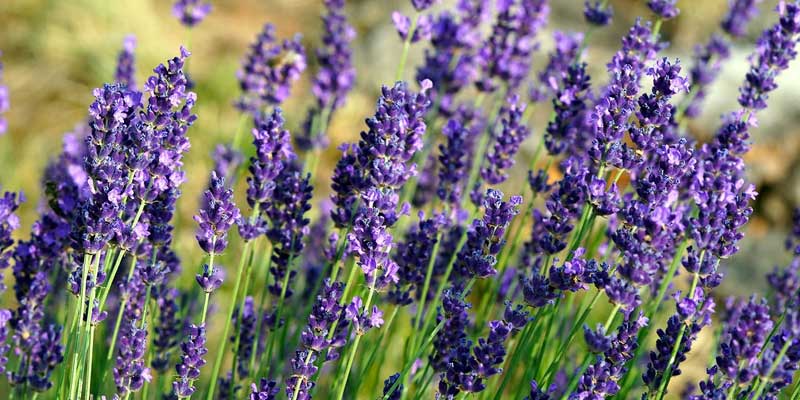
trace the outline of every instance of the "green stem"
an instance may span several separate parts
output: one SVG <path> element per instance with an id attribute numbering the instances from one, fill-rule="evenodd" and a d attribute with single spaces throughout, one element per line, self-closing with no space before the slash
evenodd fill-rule
<path id="1" fill-rule="evenodd" d="M 81 284 L 78 300 L 79 301 L 77 314 L 78 318 L 78 331 L 71 330 L 70 335 L 77 335 L 77 345 L 73 350 L 73 362 L 70 382 L 69 399 L 75 399 L 77 394 L 79 375 L 83 372 L 83 365 L 79 363 L 79 353 L 84 349 L 84 340 L 82 332 L 83 324 L 83 316 L 85 311 L 86 287 L 89 269 L 92 262 L 93 254 L 85 253 L 82 269 Z"/>
<path id="2" fill-rule="evenodd" d="M 337 400 L 342 400 L 347 384 L 347 383 L 355 356 L 358 350 L 361 339 L 365 333 L 363 332 L 357 332 L 357 335 L 348 355 L 344 372 L 344 377 L 338 381 L 339 383 L 338 393 L 336 397 Z M 369 288 L 369 292 L 363 308 L 365 312 L 369 312 L 374 295 L 376 292 L 375 286 L 378 276 L 377 271 L 373 274 L 373 278 Z"/>
<path id="3" fill-rule="evenodd" d="M 411 41 L 416 29 L 417 25 L 417 15 L 414 15 L 412 20 L 411 25 L 408 31 L 407 36 L 404 42 L 400 59 L 395 75 L 395 81 L 399 81 L 402 80 L 403 75 L 408 54 L 410 49 Z"/>
<path id="4" fill-rule="evenodd" d="M 674 363 L 675 363 L 679 350 L 682 346 L 682 341 L 686 331 L 686 324 L 682 324 L 675 342 L 672 349 L 668 363 L 665 369 L 656 395 L 656 399 L 661 400 L 665 393 L 667 385 L 671 377 Z M 699 281 L 699 273 L 695 272 L 693 278 L 688 297 L 693 300 L 695 290 Z M 699 263 L 702 264 L 702 255 Z"/>
<path id="5" fill-rule="evenodd" d="M 214 364 L 208 390 L 206 396 L 206 400 L 212 400 L 215 395 L 216 382 L 220 372 L 232 318 L 236 307 L 236 298 L 238 298 L 238 294 L 247 260 L 251 251 L 253 241 L 249 241 L 245 244 L 238 268 L 237 278 L 235 282 L 233 293 L 233 300 L 230 305 L 224 327 L 221 342 L 218 346 L 217 353 Z"/>

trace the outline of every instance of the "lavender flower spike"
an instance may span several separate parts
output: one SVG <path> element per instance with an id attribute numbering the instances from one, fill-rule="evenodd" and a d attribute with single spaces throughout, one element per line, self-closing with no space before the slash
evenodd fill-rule
<path id="1" fill-rule="evenodd" d="M 776 77 L 780 72 L 788 68 L 789 63 L 798 55 L 795 49 L 800 32 L 800 2 L 790 2 L 780 1 L 778 8 L 780 15 L 779 22 L 763 32 L 758 41 L 758 46 L 756 52 L 752 57 L 753 61 L 744 83 L 740 90 L 739 102 L 741 106 L 755 111 L 763 109 L 767 106 L 768 93 L 777 88 Z"/>
<path id="2" fill-rule="evenodd" d="M 650 9 L 660 18 L 664 20 L 675 18 L 679 14 L 679 10 L 676 6 L 677 0 L 649 0 L 647 4 Z"/>
<path id="3" fill-rule="evenodd" d="M 205 204 L 194 218 L 199 225 L 196 238 L 201 248 L 208 254 L 221 254 L 228 245 L 227 234 L 233 223 L 240 218 L 239 210 L 233 202 L 233 191 L 225 187 L 225 178 L 217 175 L 216 171 L 212 171 L 209 189 L 204 192 Z"/>
<path id="4" fill-rule="evenodd" d="M 764 0 L 729 0 L 729 9 L 721 24 L 722 29 L 733 37 L 742 37 L 746 32 L 747 26 L 750 21 L 758 15 L 758 5 Z"/>
<path id="5" fill-rule="evenodd" d="M 266 24 L 250 48 L 237 75 L 242 93 L 240 98 L 236 103 L 237 107 L 243 111 L 255 113 L 261 110 L 268 105 L 280 105 L 290 94 L 292 84 L 298 79 L 306 67 L 305 50 L 301 42 L 301 36 L 297 35 L 291 40 L 287 39 L 280 43 L 276 41 L 274 25 Z"/>
<path id="6" fill-rule="evenodd" d="M 599 0 L 585 0 L 584 16 L 589 24 L 597 26 L 605 26 L 611 23 L 613 13 L 613 8 L 609 5 L 603 5 L 608 2 L 602 2 Z"/>
<path id="7" fill-rule="evenodd" d="M 7 120 L 3 116 L 8 110 L 10 106 L 8 86 L 2 84 L 3 66 L 2 62 L 0 62 L 0 136 L 4 135 L 7 130 Z M 0 55 L 2 55 L 1 51 Z"/>
<path id="8" fill-rule="evenodd" d="M 193 324 L 186 328 L 186 339 L 180 346 L 182 351 L 181 360 L 176 366 L 177 377 L 173 384 L 173 392 L 180 398 L 191 397 L 195 390 L 193 383 L 200 377 L 200 368 L 206 364 L 204 357 L 208 351 L 206 347 L 206 332 L 204 324 L 197 326 Z"/>
<path id="9" fill-rule="evenodd" d="M 131 88 L 136 88 L 135 73 L 135 56 L 134 52 L 136 47 L 136 37 L 133 35 L 127 35 L 123 42 L 123 48 L 118 57 L 117 61 L 117 65 L 114 76 L 115 81 Z"/>
<path id="10" fill-rule="evenodd" d="M 514 164 L 514 160 L 520 146 L 530 133 L 530 131 L 522 119 L 525 108 L 525 105 L 520 103 L 519 95 L 510 95 L 506 101 L 500 112 L 502 129 L 496 136 L 494 145 L 487 155 L 487 163 L 481 172 L 481 177 L 488 183 L 494 185 L 504 182 L 508 178 L 507 169 L 511 168 Z"/>
<path id="11" fill-rule="evenodd" d="M 210 2 L 203 2 L 203 0 L 177 0 L 173 6 L 172 12 L 175 18 L 179 19 L 181 23 L 190 28 L 202 22 L 212 10 L 212 6 Z"/>
<path id="12" fill-rule="evenodd" d="M 352 64 L 352 53 L 351 44 L 356 34 L 354 29 L 347 21 L 344 11 L 345 0 L 326 0 L 325 5 L 328 12 L 323 18 L 325 34 L 322 39 L 324 46 L 318 49 L 316 54 L 320 68 L 313 82 L 312 91 L 317 98 L 319 111 L 326 108 L 334 110 L 342 106 L 347 95 L 354 86 L 356 71 Z"/>

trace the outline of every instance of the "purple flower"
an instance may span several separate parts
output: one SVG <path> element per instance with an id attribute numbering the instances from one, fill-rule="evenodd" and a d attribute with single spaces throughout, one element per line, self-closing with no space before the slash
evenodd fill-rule
<path id="1" fill-rule="evenodd" d="M 302 136 L 297 141 L 299 147 L 304 150 L 318 149 L 327 146 L 328 141 L 320 126 L 326 126 L 332 116 L 334 111 L 344 105 L 346 97 L 353 87 L 356 79 L 356 71 L 353 65 L 351 43 L 357 34 L 348 22 L 344 12 L 345 0 L 326 0 L 325 4 L 327 12 L 322 18 L 324 27 L 324 33 L 322 39 L 323 46 L 316 50 L 317 61 L 319 65 L 319 69 L 313 79 L 312 92 L 317 100 L 317 105 L 309 110 Z"/>
<path id="2" fill-rule="evenodd" d="M 324 46 L 315 51 L 320 67 L 314 79 L 312 91 L 317 98 L 319 111 L 329 107 L 332 111 L 342 106 L 348 93 L 352 89 L 355 79 L 355 69 L 352 64 L 352 53 L 350 45 L 355 36 L 355 31 L 347 22 L 344 12 L 345 1 L 341 0 L 327 0 L 325 4 L 328 12 L 323 18 L 325 32 L 322 39 Z"/>
<path id="3" fill-rule="evenodd" d="M 486 278 L 497 273 L 494 267 L 497 261 L 496 256 L 505 244 L 505 232 L 515 215 L 519 213 L 518 207 L 522 202 L 521 196 L 511 196 L 508 201 L 504 201 L 502 192 L 494 189 L 488 189 L 483 199 L 484 213 L 483 218 L 473 220 L 467 236 L 467 241 L 458 256 L 454 266 L 456 273 L 463 278 Z"/>
<path id="4" fill-rule="evenodd" d="M 606 335 L 605 329 L 602 324 L 598 324 L 596 330 L 589 329 L 588 325 L 584 325 L 584 337 L 589 350 L 593 353 L 604 353 L 611 348 L 612 338 Z"/>
<path id="5" fill-rule="evenodd" d="M 180 314 L 181 311 L 179 301 L 180 292 L 176 289 L 167 287 L 162 285 L 154 287 L 154 296 L 158 309 L 158 320 L 154 327 L 153 344 L 154 356 L 151 362 L 152 368 L 160 373 L 166 372 L 171 362 L 172 351 L 178 346 L 180 342 L 183 325 Z"/>
<path id="6" fill-rule="evenodd" d="M 468 338 L 466 331 L 470 323 L 468 310 L 471 306 L 465 302 L 460 292 L 453 289 L 446 289 L 442 298 L 442 306 L 437 319 L 445 321 L 442 328 L 433 341 L 433 351 L 429 358 L 434 371 L 443 372 L 457 355 L 460 343 Z"/>
<path id="7" fill-rule="evenodd" d="M 254 301 L 252 296 L 245 297 L 242 310 L 237 308 L 231 325 L 238 327 L 238 339 L 239 347 L 236 349 L 237 353 L 237 371 L 240 377 L 247 377 L 249 374 L 249 364 L 251 356 L 256 344 L 258 316 L 254 306 Z M 236 336 L 231 336 L 231 342 L 235 342 Z"/>
<path id="8" fill-rule="evenodd" d="M 478 110 L 462 106 L 458 108 L 457 114 L 447 122 L 441 131 L 446 140 L 439 147 L 439 166 L 437 195 L 439 199 L 454 206 L 460 202 L 470 163 L 469 157 L 473 154 L 475 138 L 483 132 L 484 126 L 484 121 Z"/>
<path id="9" fill-rule="evenodd" d="M 584 16 L 588 23 L 597 26 L 606 26 L 612 21 L 613 10 L 610 5 L 604 5 L 605 2 L 601 2 L 600 0 L 585 0 Z"/>
<path id="10" fill-rule="evenodd" d="M 176 366 L 177 377 L 173 383 L 173 390 L 176 395 L 180 397 L 190 397 L 195 391 L 193 384 L 200 376 L 200 369 L 204 366 L 206 362 L 204 358 L 208 351 L 206 347 L 206 331 L 204 323 L 199 326 L 192 324 L 185 329 L 185 339 L 180 345 L 182 353 L 180 361 Z"/>
<path id="11" fill-rule="evenodd" d="M 247 202 L 257 215 L 268 208 L 268 201 L 272 198 L 277 184 L 276 180 L 287 165 L 293 161 L 296 156 L 292 150 L 290 142 L 289 131 L 283 128 L 284 122 L 281 109 L 277 108 L 269 115 L 259 114 L 255 120 L 255 127 L 252 131 L 254 137 L 255 155 L 250 159 L 247 195 Z M 267 228 L 261 219 L 255 216 L 239 222 L 239 234 L 246 240 L 252 240 L 260 234 L 265 233 Z"/>
<path id="12" fill-rule="evenodd" d="M 666 20 L 674 18 L 678 15 L 680 11 L 676 6 L 677 0 L 648 0 L 647 4 L 650 9 L 661 19 Z"/>
<path id="13" fill-rule="evenodd" d="M 346 338 L 339 333 L 346 333 L 347 325 L 344 319 L 343 308 L 340 303 L 344 285 L 338 282 L 331 282 L 326 279 L 315 301 L 307 324 L 300 334 L 301 347 L 295 353 L 292 363 L 293 374 L 286 382 L 286 393 L 291 399 L 296 391 L 299 399 L 308 399 L 315 384 L 312 378 L 318 370 L 315 363 L 318 354 L 328 349 L 329 361 L 338 357 L 337 349 L 345 344 Z M 336 332 L 332 334 L 329 330 L 333 329 L 334 324 L 336 324 Z"/>
<path id="14" fill-rule="evenodd" d="M 266 23 L 247 54 L 237 75 L 242 93 L 236 104 L 238 108 L 244 111 L 255 113 L 262 111 L 264 106 L 275 106 L 281 104 L 290 94 L 291 86 L 300 76 L 306 67 L 305 50 L 301 42 L 301 36 L 297 35 L 292 40 L 286 39 L 281 43 L 277 43 L 273 25 Z"/>
<path id="15" fill-rule="evenodd" d="M 411 43 L 415 43 L 421 40 L 428 39 L 431 34 L 433 21 L 429 15 L 425 14 L 417 16 L 417 17 L 413 32 L 410 32 L 412 28 L 412 24 L 410 18 L 397 11 L 394 11 L 391 16 L 393 24 L 398 34 L 403 41 L 408 41 Z"/>
<path id="16" fill-rule="evenodd" d="M 729 9 L 721 24 L 722 29 L 733 37 L 742 37 L 746 33 L 748 23 L 758 15 L 758 6 L 764 0 L 729 0 Z"/>
<path id="17" fill-rule="evenodd" d="M 530 131 L 522 119 L 526 104 L 520 104 L 519 95 L 510 95 L 500 110 L 500 118 L 501 130 L 495 134 L 494 143 L 488 152 L 486 165 L 481 169 L 481 176 L 488 184 L 495 185 L 504 182 L 508 177 L 507 169 L 511 168 L 514 164 L 514 159 L 522 143 L 529 135 Z"/>
<path id="18" fill-rule="evenodd" d="M 730 57 L 729 44 L 726 39 L 719 35 L 714 34 L 709 40 L 707 44 L 696 46 L 693 56 L 693 62 L 690 71 L 690 79 L 692 86 L 692 90 L 695 94 L 685 112 L 685 116 L 690 117 L 695 117 L 699 115 L 701 111 L 702 101 L 705 99 L 707 87 L 713 82 L 718 75 L 723 62 Z"/>
<path id="19" fill-rule="evenodd" d="M 146 352 L 147 334 L 147 330 L 137 327 L 135 323 L 131 322 L 127 328 L 121 332 L 118 347 L 118 354 L 115 367 L 113 372 L 118 394 L 123 396 L 128 393 L 135 392 L 141 389 L 146 381 L 149 382 L 151 378 L 150 370 L 146 365 L 144 358 Z"/>
<path id="20" fill-rule="evenodd" d="M 550 96 L 561 97 L 557 93 L 561 87 L 566 85 L 565 82 L 569 73 L 568 68 L 573 65 L 582 58 L 583 54 L 582 45 L 584 38 L 583 33 L 566 33 L 559 31 L 554 31 L 555 48 L 548 55 L 548 62 L 544 69 L 538 74 L 538 83 L 531 86 L 530 95 L 531 101 L 537 102 L 545 100 Z"/>
<path id="21" fill-rule="evenodd" d="M 403 241 L 398 244 L 396 253 L 393 258 L 398 266 L 398 273 L 399 283 L 389 292 L 389 297 L 392 302 L 399 305 L 408 305 L 415 299 L 419 299 L 429 294 L 422 292 L 427 270 L 431 257 L 435 257 L 433 251 L 438 241 L 438 237 L 448 223 L 447 218 L 441 214 L 435 214 L 426 219 L 424 213 L 420 211 L 418 223 L 410 228 Z M 433 271 L 432 279 L 436 278 L 438 271 Z M 415 292 L 412 297 L 411 291 Z"/>
<path id="22" fill-rule="evenodd" d="M 277 382 L 263 378 L 261 378 L 258 385 L 255 383 L 251 383 L 251 392 L 248 398 L 250 400 L 274 400 L 279 392 L 280 392 L 280 388 L 278 387 Z M 298 397 L 298 399 L 303 399 L 303 397 Z"/>
<path id="23" fill-rule="evenodd" d="M 240 218 L 239 210 L 233 202 L 233 191 L 225 186 L 225 178 L 217 175 L 216 171 L 212 171 L 210 186 L 204 193 L 205 204 L 194 218 L 199 225 L 196 238 L 202 250 L 209 254 L 221 254 L 228 245 L 227 234 L 234 222 Z"/>
<path id="24" fill-rule="evenodd" d="M 129 35 L 125 37 L 123 44 L 123 48 L 118 57 L 117 64 L 114 76 L 114 80 L 117 82 L 125 85 L 132 89 L 136 87 L 135 74 L 135 59 L 136 37 L 132 35 Z"/>
<path id="25" fill-rule="evenodd" d="M 573 257 L 570 261 L 565 261 L 562 266 L 553 265 L 550 269 L 550 285 L 556 289 L 562 291 L 568 291 L 575 292 L 587 289 L 584 280 L 586 269 L 586 261 L 582 258 L 584 249 L 578 249 L 574 252 Z"/>
<path id="26" fill-rule="evenodd" d="M 546 25 L 550 10 L 548 3 L 544 0 L 510 0 L 498 2 L 498 14 L 490 35 L 479 51 L 478 58 L 482 72 L 482 76 L 477 83 L 477 88 L 482 91 L 489 92 L 496 90 L 501 83 L 512 89 L 517 88 L 529 72 L 532 52 L 537 49 L 538 45 L 535 38 L 539 31 Z"/>
<path id="27" fill-rule="evenodd" d="M 531 307 L 539 308 L 549 304 L 553 304 L 560 295 L 550 283 L 547 277 L 536 273 L 530 278 L 523 276 L 520 278 L 520 282 L 525 303 Z"/>
<path id="28" fill-rule="evenodd" d="M 777 88 L 776 78 L 779 73 L 787 68 L 790 61 L 796 57 L 797 53 L 795 48 L 800 30 L 800 3 L 794 2 L 789 3 L 781 1 L 778 7 L 780 15 L 779 22 L 763 32 L 758 41 L 756 52 L 751 56 L 751 67 L 740 90 L 739 103 L 745 108 L 757 111 L 765 108 L 769 93 Z"/>
<path id="29" fill-rule="evenodd" d="M 190 28 L 201 22 L 212 10 L 212 5 L 208 2 L 203 2 L 203 0 L 177 0 L 173 6 L 172 12 L 174 17 L 180 20 L 181 23 Z"/>
<path id="30" fill-rule="evenodd" d="M 402 376 L 398 373 L 395 373 L 387 378 L 384 382 L 383 393 L 384 399 L 389 400 L 399 400 L 401 399 L 404 387 L 402 381 L 398 384 L 398 379 Z"/>
<path id="31" fill-rule="evenodd" d="M 264 210 L 270 221 L 270 226 L 266 233 L 273 245 L 272 264 L 270 270 L 275 282 L 268 288 L 274 296 L 280 296 L 284 291 L 283 285 L 286 281 L 285 297 L 290 297 L 292 293 L 291 286 L 291 278 L 295 272 L 291 270 L 294 258 L 299 256 L 304 247 L 304 238 L 308 232 L 309 219 L 306 218 L 306 212 L 311 209 L 309 202 L 312 196 L 312 188 L 310 184 L 310 173 L 303 176 L 301 164 L 292 161 L 286 167 L 282 169 L 276 179 L 277 184 L 271 200 L 264 205 Z"/>
<path id="32" fill-rule="evenodd" d="M 7 85 L 0 84 L 0 136 L 2 136 L 6 133 L 7 129 L 7 121 L 3 115 L 8 111 L 10 107 L 9 92 Z M 0 83 L 2 83 L 3 65 L 0 61 Z M 0 55 L 2 55 L 1 51 Z"/>
<path id="33" fill-rule="evenodd" d="M 551 400 L 551 396 L 552 390 L 545 391 L 539 388 L 539 386 L 535 379 L 530 382 L 530 391 L 528 396 L 526 396 L 524 400 Z"/>
<path id="34" fill-rule="evenodd" d="M 244 159 L 242 153 L 229 144 L 219 144 L 214 149 L 212 153 L 212 157 L 214 168 L 213 170 L 216 172 L 217 176 L 222 177 L 232 182 L 236 175 L 235 173 L 243 162 Z"/>
<path id="35" fill-rule="evenodd" d="M 549 153 L 553 155 L 558 155 L 574 144 L 583 128 L 581 123 L 587 108 L 587 98 L 590 85 L 590 78 L 586 72 L 586 63 L 569 64 L 558 80 L 553 79 L 555 93 L 552 101 L 555 114 L 554 118 L 548 122 L 545 137 L 545 144 Z"/>
<path id="36" fill-rule="evenodd" d="M 642 327 L 646 325 L 648 321 L 641 314 L 637 317 L 628 317 L 611 337 L 596 338 L 592 341 L 600 341 L 605 348 L 602 354 L 598 355 L 595 362 L 589 366 L 580 378 L 575 392 L 569 394 L 569 399 L 573 400 L 606 398 L 617 393 L 620 388 L 617 382 L 626 372 L 625 364 L 632 358 L 638 345 L 637 336 Z"/>
<path id="37" fill-rule="evenodd" d="M 489 1 L 483 0 L 467 0 L 457 3 L 457 12 L 444 11 L 433 19 L 431 29 L 430 42 L 431 48 L 425 50 L 425 62 L 417 68 L 417 80 L 429 79 L 434 83 L 433 92 L 431 96 L 435 98 L 441 114 L 449 116 L 455 111 L 455 96 L 464 88 L 474 83 L 478 76 L 477 49 L 482 39 L 481 32 L 481 26 L 488 14 L 490 7 Z"/>
<path id="38" fill-rule="evenodd" d="M 411 2 L 413 6 L 418 12 L 423 11 L 432 6 L 439 1 L 437 0 L 411 0 Z"/>
<path id="39" fill-rule="evenodd" d="M 720 373 L 724 374 L 728 380 L 746 384 L 757 376 L 758 359 L 760 351 L 765 347 L 767 337 L 773 326 L 766 300 L 759 300 L 752 296 L 747 302 L 743 301 L 737 303 L 728 310 L 724 330 L 720 339 L 720 350 L 715 360 Z"/>

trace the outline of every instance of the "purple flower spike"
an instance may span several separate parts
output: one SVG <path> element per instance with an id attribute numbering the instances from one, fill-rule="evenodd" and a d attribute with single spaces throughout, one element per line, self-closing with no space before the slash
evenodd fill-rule
<path id="1" fill-rule="evenodd" d="M 205 204 L 194 218 L 199 225 L 196 238 L 201 248 L 208 254 L 221 254 L 228 245 L 227 237 L 228 231 L 236 220 L 240 218 L 239 210 L 233 202 L 233 191 L 225 186 L 225 178 L 217 175 L 216 171 L 212 171 L 210 186 L 204 193 Z"/>
<path id="2" fill-rule="evenodd" d="M 195 391 L 193 384 L 200 376 L 200 370 L 206 363 L 204 357 L 208 351 L 206 347 L 206 332 L 205 325 L 196 326 L 192 324 L 186 328 L 184 342 L 180 345 L 182 352 L 180 361 L 176 366 L 177 377 L 173 384 L 173 390 L 176 395 L 180 397 L 190 397 Z"/>
<path id="3" fill-rule="evenodd" d="M 7 121 L 3 115 L 8 111 L 10 107 L 9 92 L 8 87 L 2 83 L 3 73 L 3 65 L 0 61 L 0 136 L 2 136 L 6 133 L 7 129 Z M 0 52 L 0 56 L 3 54 Z"/>
<path id="4" fill-rule="evenodd" d="M 251 208 L 258 209 L 259 213 L 267 208 L 267 203 L 272 197 L 277 184 L 276 180 L 286 166 L 293 161 L 296 156 L 291 148 L 289 131 L 283 128 L 284 122 L 281 109 L 277 108 L 269 115 L 259 114 L 255 120 L 255 127 L 252 132 L 254 137 L 255 155 L 250 159 L 247 195 L 247 201 Z M 266 232 L 265 222 L 258 218 L 252 220 L 242 220 L 239 224 L 240 235 L 246 240 L 251 240 L 261 234 Z"/>
<path id="5" fill-rule="evenodd" d="M 418 12 L 423 11 L 429 8 L 438 2 L 440 0 L 411 0 L 411 2 L 413 6 Z"/>
<path id="6" fill-rule="evenodd" d="M 312 91 L 317 98 L 319 110 L 331 107 L 331 111 L 337 109 L 343 105 L 346 97 L 354 85 L 355 79 L 355 69 L 352 63 L 352 53 L 351 44 L 356 34 L 354 29 L 347 21 L 344 11 L 345 0 L 326 0 L 325 3 L 328 13 L 323 17 L 323 21 L 325 33 L 322 39 L 324 46 L 318 49 L 316 53 L 320 68 L 313 82 Z"/>
<path id="7" fill-rule="evenodd" d="M 327 349 L 330 361 L 338 357 L 337 349 L 345 344 L 347 332 L 347 324 L 344 320 L 343 309 L 340 303 L 344 285 L 338 282 L 331 283 L 330 280 L 326 280 L 313 306 L 307 325 L 301 333 L 301 347 L 295 353 L 292 363 L 293 374 L 286 382 L 286 393 L 290 399 L 297 390 L 299 399 L 310 399 L 310 392 L 316 383 L 310 379 L 318 372 L 315 362 L 318 355 Z M 337 331 L 332 335 L 332 339 L 327 339 L 335 322 Z"/>
<path id="8" fill-rule="evenodd" d="M 482 91 L 491 92 L 495 90 L 503 83 L 510 89 L 516 88 L 528 74 L 530 69 L 531 55 L 538 47 L 535 37 L 546 24 L 549 16 L 550 8 L 547 0 L 510 0 L 498 2 L 498 15 L 490 36 L 479 52 L 479 61 L 483 75 L 477 83 L 477 88 Z"/>
<path id="9" fill-rule="evenodd" d="M 172 11 L 175 18 L 179 19 L 181 23 L 190 28 L 202 22 L 212 10 L 212 6 L 210 2 L 205 2 L 202 0 L 178 0 L 174 3 Z"/>
<path id="10" fill-rule="evenodd" d="M 240 98 L 236 103 L 237 107 L 243 111 L 254 113 L 263 110 L 263 106 L 273 106 L 281 104 L 290 94 L 292 84 L 298 79 L 306 67 L 306 61 L 305 50 L 301 42 L 301 35 L 296 35 L 292 40 L 286 39 L 281 43 L 277 42 L 274 26 L 267 23 L 250 48 L 237 75 L 242 93 Z"/>
<path id="11" fill-rule="evenodd" d="M 402 382 L 397 384 L 397 382 L 401 375 L 399 373 L 395 373 L 387 378 L 384 382 L 383 393 L 384 399 L 389 400 L 400 400 L 404 389 Z"/>
<path id="12" fill-rule="evenodd" d="M 430 16 L 425 14 L 417 16 L 416 25 L 413 32 L 410 32 L 412 25 L 410 18 L 395 10 L 391 16 L 393 24 L 398 34 L 403 41 L 407 40 L 411 43 L 415 43 L 421 40 L 427 39 L 431 36 L 433 22 Z M 410 40 L 409 35 L 411 35 Z"/>
<path id="13" fill-rule="evenodd" d="M 515 215 L 519 213 L 518 207 L 522 202 L 521 196 L 511 196 L 507 202 L 503 200 L 503 193 L 494 189 L 488 189 L 483 200 L 483 204 L 485 211 L 483 218 L 474 220 L 467 235 L 467 241 L 457 258 L 454 269 L 461 278 L 486 278 L 497 273 L 494 267 L 497 261 L 495 257 L 505 245 L 505 232 Z"/>
<path id="14" fill-rule="evenodd" d="M 603 2 L 599 0 L 585 0 L 584 16 L 589 24 L 597 26 L 605 26 L 611 23 L 613 13 L 613 8 L 609 5 L 603 6 Z"/>
<path id="15" fill-rule="evenodd" d="M 660 18 L 666 20 L 674 18 L 678 15 L 680 11 L 676 6 L 677 0 L 649 0 L 647 4 L 650 9 Z"/>
<path id="16" fill-rule="evenodd" d="M 721 27 L 729 34 L 734 37 L 742 37 L 746 33 L 749 22 L 757 16 L 759 12 L 758 7 L 764 0 L 730 0 L 728 12 L 721 22 Z"/>
<path id="17" fill-rule="evenodd" d="M 248 398 L 250 400 L 273 400 L 277 398 L 277 395 L 280 391 L 280 389 L 275 381 L 269 380 L 265 378 L 261 378 L 258 385 L 255 383 L 251 383 L 251 392 Z M 304 397 L 298 397 L 298 399 L 310 399 L 310 397 L 306 398 Z"/>
<path id="18" fill-rule="evenodd" d="M 151 379 L 150 369 L 146 366 L 144 358 L 146 352 L 147 334 L 147 330 L 137 327 L 135 323 L 131 322 L 127 330 L 121 334 L 118 347 L 119 348 L 116 362 L 116 366 L 113 371 L 118 393 L 122 395 L 140 390 L 143 386 L 146 380 L 148 383 Z"/>
<path id="19" fill-rule="evenodd" d="M 487 164 L 481 171 L 481 176 L 488 184 L 495 185 L 504 182 L 508 177 L 507 170 L 511 168 L 514 164 L 514 160 L 521 144 L 529 136 L 530 131 L 522 119 L 525 108 L 525 104 L 521 103 L 518 95 L 511 95 L 507 99 L 500 111 L 500 122 L 502 129 L 494 138 L 495 142 L 487 155 Z"/>
<path id="20" fill-rule="evenodd" d="M 740 90 L 739 103 L 743 107 L 757 111 L 767 107 L 768 93 L 776 89 L 778 84 L 774 80 L 780 72 L 788 68 L 789 63 L 798 55 L 795 49 L 800 31 L 800 3 L 796 2 L 788 3 L 782 0 L 777 8 L 780 15 L 779 22 L 770 28 L 764 31 L 759 39 L 756 53 L 751 56 L 752 63 L 750 69 Z"/>
<path id="21" fill-rule="evenodd" d="M 136 37 L 133 35 L 129 35 L 125 37 L 123 44 L 123 48 L 118 57 L 116 70 L 114 76 L 115 81 L 125 85 L 132 89 L 136 87 L 135 74 L 135 59 Z"/>

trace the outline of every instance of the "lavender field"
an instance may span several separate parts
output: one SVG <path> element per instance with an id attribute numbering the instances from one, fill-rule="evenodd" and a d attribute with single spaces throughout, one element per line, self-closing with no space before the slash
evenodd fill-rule
<path id="1" fill-rule="evenodd" d="M 379 399 L 383 400 L 800 399 L 800 179 L 799 76 L 800 4 L 797 0 L 587 0 L 479 0 L 77 1 L 15 0 L 0 5 L 0 361 L 0 399 Z"/>

